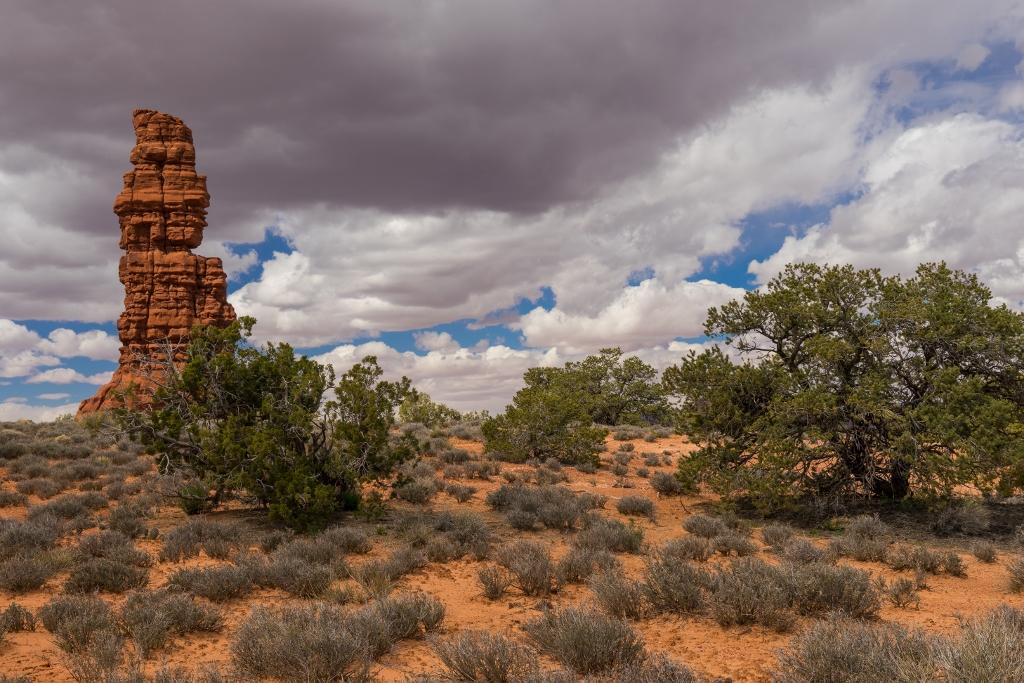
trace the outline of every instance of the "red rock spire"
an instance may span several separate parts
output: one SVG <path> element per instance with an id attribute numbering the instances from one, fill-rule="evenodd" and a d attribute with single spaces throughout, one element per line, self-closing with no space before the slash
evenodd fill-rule
<path id="1" fill-rule="evenodd" d="M 134 168 L 124 175 L 124 188 L 114 201 L 114 213 L 118 216 L 121 230 L 120 247 L 126 252 L 120 259 L 119 278 L 125 289 L 125 305 L 117 325 L 121 345 L 119 365 L 111 381 L 79 406 L 79 415 L 120 406 L 116 393 L 135 384 L 137 405 L 146 405 L 148 386 L 139 373 L 137 358 L 158 355 L 168 342 L 185 342 L 194 324 L 223 325 L 235 320 L 235 312 L 226 299 L 226 278 L 220 258 L 197 256 L 190 251 L 201 244 L 209 199 L 205 177 L 196 173 L 192 132 L 178 117 L 142 108 L 132 113 L 137 142 L 129 158 Z"/>

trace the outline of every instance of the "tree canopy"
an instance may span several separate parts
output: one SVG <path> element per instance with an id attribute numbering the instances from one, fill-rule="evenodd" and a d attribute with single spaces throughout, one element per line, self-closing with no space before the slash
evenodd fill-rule
<path id="1" fill-rule="evenodd" d="M 662 375 L 665 387 L 679 402 L 680 427 L 698 442 L 700 449 L 680 465 L 680 477 L 692 484 L 703 480 L 721 493 L 748 495 L 764 503 L 789 495 L 866 495 L 900 499 L 917 492 L 941 496 L 964 484 L 1009 493 L 1024 483 L 1024 425 L 1021 420 L 1024 389 L 1024 320 L 1021 315 L 991 301 L 991 292 L 974 275 L 950 269 L 944 264 L 923 264 L 912 278 L 885 277 L 875 269 L 792 264 L 763 287 L 708 313 L 704 333 L 721 339 L 732 354 L 717 348 L 689 355 Z"/>
<path id="2" fill-rule="evenodd" d="M 224 328 L 195 327 L 180 365 L 164 357 L 153 379 L 158 383 L 152 410 L 142 413 L 123 411 L 120 418 L 159 456 L 162 471 L 185 474 L 193 483 L 179 493 L 195 509 L 220 503 L 227 494 L 239 493 L 268 508 L 271 516 L 296 527 L 317 526 L 337 510 L 357 504 L 361 482 L 387 477 L 396 463 L 414 453 L 414 443 L 391 434 L 396 408 L 410 392 L 410 380 L 381 381 L 382 371 L 373 356 L 365 358 L 336 380 L 332 369 L 304 356 L 297 356 L 290 345 L 269 343 L 259 348 L 246 343 L 255 320 L 244 317 Z M 331 388 L 336 398 L 324 401 Z"/>

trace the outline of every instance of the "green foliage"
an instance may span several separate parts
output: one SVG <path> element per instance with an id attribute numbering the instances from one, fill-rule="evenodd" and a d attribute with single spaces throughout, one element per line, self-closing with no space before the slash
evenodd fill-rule
<path id="1" fill-rule="evenodd" d="M 194 327 L 182 365 L 154 358 L 160 380 L 152 411 L 145 413 L 122 412 L 120 417 L 160 459 L 162 470 L 192 475 L 195 481 L 181 490 L 185 509 L 195 512 L 220 503 L 227 494 L 241 493 L 267 508 L 271 517 L 294 527 L 318 526 L 339 510 L 358 503 L 359 483 L 388 476 L 395 465 L 415 451 L 410 437 L 392 437 L 396 409 L 410 392 L 410 381 L 385 382 L 376 359 L 369 355 L 336 380 L 332 369 L 304 356 L 297 356 L 289 345 L 269 343 L 261 348 L 246 343 L 255 320 L 243 318 L 226 327 Z M 333 387 L 335 399 L 324 402 L 325 392 Z"/>
<path id="2" fill-rule="evenodd" d="M 606 425 L 636 425 L 661 423 L 668 415 L 668 408 L 656 369 L 636 357 L 624 357 L 621 348 L 605 348 L 581 361 L 567 363 L 563 371 L 576 386 L 586 404 L 586 408 L 593 422 Z"/>
<path id="3" fill-rule="evenodd" d="M 462 415 L 457 411 L 441 403 L 433 401 L 427 393 L 412 389 L 400 404 L 398 415 L 399 421 L 403 423 L 419 423 L 429 427 L 446 427 L 463 419 Z"/>
<path id="4" fill-rule="evenodd" d="M 560 368 L 530 368 L 524 375 L 526 386 L 517 393 L 505 412 L 484 422 L 482 427 L 486 449 L 514 462 L 523 462 L 532 458 L 543 460 L 552 457 L 565 464 L 599 463 L 598 453 L 608 430 L 593 425 L 588 409 L 588 401 L 580 392 L 574 377 Z"/>
<path id="5" fill-rule="evenodd" d="M 708 313 L 704 333 L 722 339 L 748 359 L 739 364 L 717 348 L 689 356 L 665 372 L 662 382 L 679 403 L 680 427 L 701 445 L 691 458 L 681 460 L 679 474 L 684 483 L 704 482 L 720 493 L 746 495 L 764 506 L 790 495 L 836 496 L 859 494 L 901 499 L 913 492 L 944 496 L 961 484 L 1008 493 L 1024 485 L 1024 427 L 1019 416 L 1024 397 L 1024 318 L 1004 306 L 990 305 L 991 293 L 975 276 L 937 264 L 922 264 L 913 278 L 883 277 L 879 271 L 796 263 L 763 287 Z"/>

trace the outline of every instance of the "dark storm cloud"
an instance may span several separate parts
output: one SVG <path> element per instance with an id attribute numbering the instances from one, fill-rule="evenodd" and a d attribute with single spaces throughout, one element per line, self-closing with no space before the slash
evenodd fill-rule
<path id="1" fill-rule="evenodd" d="M 65 2 L 19 0 L 4 5 L 0 33 L 0 145 L 22 143 L 100 174 L 110 188 L 51 208 L 82 231 L 110 231 L 109 208 L 130 146 L 129 113 L 135 106 L 155 107 L 182 116 L 196 133 L 201 171 L 208 174 L 215 201 L 211 218 L 230 222 L 256 207 L 282 210 L 309 203 L 424 211 L 461 207 L 531 212 L 568 200 L 587 199 L 603 187 L 651 164 L 670 139 L 725 108 L 739 95 L 784 81 L 813 80 L 829 74 L 844 53 L 862 54 L 883 43 L 899 13 L 876 3 L 825 3 L 817 0 L 708 2 L 592 0 L 489 2 L 378 2 L 289 1 Z M 942 42 L 949 12 L 938 10 L 918 20 Z M 843 12 L 858 5 L 854 23 L 843 25 Z M 921 39 L 915 50 L 927 53 L 929 40 Z"/>

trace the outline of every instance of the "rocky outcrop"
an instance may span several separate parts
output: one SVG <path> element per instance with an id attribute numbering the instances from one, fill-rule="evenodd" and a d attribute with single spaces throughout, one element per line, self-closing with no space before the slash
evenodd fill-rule
<path id="1" fill-rule="evenodd" d="M 234 320 L 236 314 L 226 299 L 226 277 L 220 258 L 196 256 L 190 251 L 201 244 L 209 201 L 205 177 L 196 173 L 192 132 L 179 118 L 153 110 L 139 109 L 132 114 L 137 141 L 130 158 L 134 169 L 124 174 L 124 187 L 114 202 L 114 212 L 119 218 L 121 231 L 120 246 L 125 252 L 120 261 L 119 278 L 125 289 L 125 305 L 117 325 L 121 344 L 119 365 L 110 382 L 79 406 L 79 415 L 121 406 L 124 390 L 134 387 L 132 404 L 138 407 L 146 406 L 151 388 L 141 367 L 145 358 L 160 358 L 168 345 L 180 347 L 195 324 L 222 325 Z"/>

